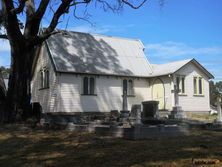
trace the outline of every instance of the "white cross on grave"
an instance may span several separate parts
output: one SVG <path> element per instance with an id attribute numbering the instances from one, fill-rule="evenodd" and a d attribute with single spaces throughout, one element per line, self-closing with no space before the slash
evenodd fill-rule
<path id="1" fill-rule="evenodd" d="M 222 101 L 222 97 L 221 96 L 217 98 L 217 109 L 218 113 L 217 122 L 222 123 L 222 116 L 221 109 Z"/>

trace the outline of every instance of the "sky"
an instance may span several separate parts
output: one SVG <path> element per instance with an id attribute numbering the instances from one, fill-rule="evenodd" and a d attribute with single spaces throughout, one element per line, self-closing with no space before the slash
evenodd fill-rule
<path id="1" fill-rule="evenodd" d="M 90 23 L 83 20 L 74 18 L 72 12 L 61 18 L 58 28 L 76 31 L 93 33 L 130 38 L 140 39 L 143 43 L 145 47 L 145 53 L 150 63 L 155 64 L 160 64 L 179 60 L 195 58 L 198 61 L 215 76 L 215 81 L 222 81 L 222 10 L 222 0 L 164 0 L 164 4 L 160 5 L 158 0 L 148 0 L 140 9 L 136 10 L 126 7 L 120 13 L 104 12 L 98 4 L 96 9 L 94 5 L 88 8 L 89 17 Z M 7 42 L 0 40 L 0 66 L 10 66 L 10 48 Z M 44 18 L 42 25 L 47 26 L 49 22 L 51 15 L 49 12 Z M 80 14 L 85 8 L 83 7 L 79 7 L 76 14 Z"/>

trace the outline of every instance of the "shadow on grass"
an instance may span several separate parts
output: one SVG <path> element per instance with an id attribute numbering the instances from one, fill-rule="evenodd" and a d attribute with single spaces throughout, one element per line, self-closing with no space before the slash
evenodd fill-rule
<path id="1" fill-rule="evenodd" d="M 80 134 L 63 131 L 51 131 L 11 128 L 5 130 L 1 127 L 0 132 L 0 166 L 35 166 L 67 166 L 107 166 L 133 166 L 137 167 L 148 166 L 191 166 L 191 158 L 216 158 L 220 160 L 222 159 L 222 141 L 221 143 L 222 134 L 217 132 L 201 131 L 193 130 L 191 134 L 185 137 L 163 138 L 156 138 L 138 141 L 132 141 L 121 139 L 116 139 L 105 137 L 99 137 L 93 134 L 82 133 Z"/>

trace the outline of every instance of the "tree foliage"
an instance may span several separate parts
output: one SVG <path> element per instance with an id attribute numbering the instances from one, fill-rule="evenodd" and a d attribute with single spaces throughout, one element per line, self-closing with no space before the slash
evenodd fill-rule
<path id="1" fill-rule="evenodd" d="M 87 20 L 87 9 L 93 5 L 103 9 L 105 11 L 119 12 L 123 9 L 124 5 L 136 9 L 140 8 L 147 0 L 140 0 L 136 2 L 132 0 L 112 0 L 114 1 L 106 0 L 43 0 L 39 1 L 35 0 L 2 0 L 2 13 L 5 17 L 1 17 L 0 23 L 5 21 L 5 27 L 7 31 L 11 28 L 8 27 L 10 24 L 14 24 L 13 30 L 18 34 L 17 37 L 24 38 L 31 41 L 29 45 L 36 45 L 40 43 L 46 39 L 51 35 L 52 35 L 54 30 L 59 22 L 61 17 L 66 14 L 72 12 L 75 18 L 80 19 Z M 45 16 L 49 20 L 49 24 L 41 35 L 38 34 L 41 21 Z M 77 10 L 80 6 L 84 6 L 85 9 L 82 16 L 77 16 Z M 9 37 L 9 38 L 13 37 L 9 30 L 5 37 Z M 21 24 L 24 28 L 23 34 L 20 30 Z M 19 16 L 22 16 L 24 21 L 20 21 Z M 25 20 L 24 17 L 24 12 L 25 14 Z"/>
<path id="2" fill-rule="evenodd" d="M 217 98 L 221 93 L 222 91 L 222 81 L 216 82 L 210 81 L 210 101 L 211 105 L 212 105 L 216 106 Z"/>
<path id="3" fill-rule="evenodd" d="M 9 77 L 10 72 L 10 68 L 6 68 L 8 67 L 1 66 L 0 68 L 1 74 L 2 72 L 2 77 L 5 78 L 5 79 Z"/>
<path id="4" fill-rule="evenodd" d="M 12 121 L 16 116 L 16 111 L 24 112 L 28 110 L 30 101 L 30 89 L 32 65 L 36 57 L 36 51 L 39 45 L 52 35 L 59 32 L 54 30 L 61 21 L 61 17 L 68 13 L 73 13 L 74 18 L 79 19 L 88 20 L 89 15 L 87 11 L 88 7 L 98 7 L 106 11 L 118 12 L 122 10 L 124 6 L 127 6 L 134 9 L 140 8 L 147 0 L 140 0 L 136 1 L 132 0 L 0 0 L 0 24 L 5 28 L 5 33 L 0 34 L 0 38 L 8 39 L 11 47 L 11 63 L 8 90 L 7 95 L 6 112 L 3 116 Z M 44 26 L 46 27 L 40 34 L 39 32 L 43 18 L 47 18 L 49 24 Z M 77 15 L 77 11 L 81 6 L 85 9 L 82 16 Z"/>

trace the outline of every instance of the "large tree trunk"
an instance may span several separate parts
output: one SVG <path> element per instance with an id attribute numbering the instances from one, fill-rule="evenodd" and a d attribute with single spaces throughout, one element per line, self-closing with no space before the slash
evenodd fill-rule
<path id="1" fill-rule="evenodd" d="M 6 112 L 5 114 L 6 122 L 12 122 L 16 121 L 16 118 L 26 118 L 28 113 L 29 113 L 30 97 L 30 88 L 31 74 L 31 70 L 34 53 L 34 47 L 32 48 L 28 47 L 25 42 L 21 44 L 16 42 L 12 44 L 11 45 L 11 52 L 12 56 L 11 61 L 11 71 L 9 79 L 9 84 L 6 101 Z"/>

